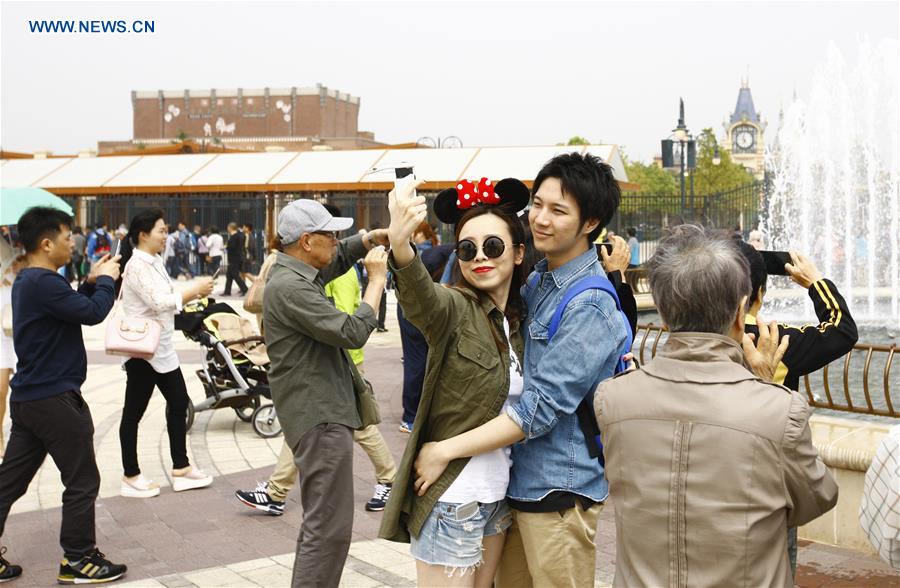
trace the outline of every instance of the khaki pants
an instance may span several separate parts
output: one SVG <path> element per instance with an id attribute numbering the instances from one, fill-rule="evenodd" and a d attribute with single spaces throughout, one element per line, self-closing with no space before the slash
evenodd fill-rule
<path id="1" fill-rule="evenodd" d="M 507 534 L 501 559 L 494 584 L 496 588 L 525 588 L 534 586 L 545 587 L 593 587 L 596 567 L 596 550 L 595 539 L 598 521 L 603 505 L 598 503 L 585 512 L 578 502 L 575 507 L 562 512 L 532 513 L 513 510 L 513 522 Z"/>
<path id="2" fill-rule="evenodd" d="M 365 450 L 374 467 L 377 483 L 388 484 L 392 483 L 396 474 L 396 467 L 394 459 L 376 425 L 371 425 L 361 430 L 353 432 L 353 440 Z M 295 464 L 294 455 L 287 443 L 283 443 L 275 468 L 268 481 L 267 490 L 273 500 L 284 501 L 298 479 L 298 470 Z"/>

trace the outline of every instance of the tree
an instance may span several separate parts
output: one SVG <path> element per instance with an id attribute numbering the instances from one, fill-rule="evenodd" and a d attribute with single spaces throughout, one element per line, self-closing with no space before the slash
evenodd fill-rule
<path id="1" fill-rule="evenodd" d="M 711 195 L 754 182 L 754 177 L 742 166 L 732 161 L 730 153 L 723 149 L 719 149 L 720 162 L 717 166 L 713 162 L 714 153 L 717 142 L 712 128 L 704 128 L 697 138 L 697 165 L 693 171 L 694 179 L 694 193 L 701 195 Z"/>
<path id="2" fill-rule="evenodd" d="M 630 161 L 623 155 L 624 163 L 629 182 L 640 184 L 639 192 L 644 193 L 663 194 L 668 195 L 675 194 L 677 190 L 677 183 L 674 177 L 670 173 L 659 167 L 654 163 L 645 164 L 639 161 Z"/>
<path id="3" fill-rule="evenodd" d="M 570 138 L 565 144 L 559 142 L 557 145 L 575 146 L 582 145 L 591 145 L 592 143 L 587 139 L 581 136 L 576 135 Z"/>
<path id="4" fill-rule="evenodd" d="M 672 174 L 660 167 L 654 162 L 646 163 L 630 160 L 624 150 L 620 147 L 620 154 L 629 182 L 640 184 L 639 192 L 624 193 L 619 209 L 620 221 L 638 223 L 629 215 L 636 215 L 640 216 L 649 212 L 676 212 L 681 204 L 674 196 L 677 191 L 677 183 Z"/>

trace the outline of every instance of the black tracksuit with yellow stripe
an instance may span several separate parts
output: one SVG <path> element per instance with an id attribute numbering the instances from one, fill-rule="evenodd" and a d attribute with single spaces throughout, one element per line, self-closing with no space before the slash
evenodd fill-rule
<path id="1" fill-rule="evenodd" d="M 858 340 L 857 327 L 848 309 L 844 299 L 830 280 L 822 279 L 811 285 L 808 293 L 814 304 L 816 315 L 821 322 L 800 327 L 779 324 L 779 337 L 790 335 L 789 344 L 786 352 L 774 375 L 774 381 L 793 390 L 798 390 L 800 377 L 813 372 L 848 353 Z M 755 316 L 746 315 L 745 332 L 759 335 Z"/>

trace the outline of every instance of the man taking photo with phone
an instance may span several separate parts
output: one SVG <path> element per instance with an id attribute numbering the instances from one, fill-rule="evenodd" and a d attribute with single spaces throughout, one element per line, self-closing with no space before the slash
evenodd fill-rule
<path id="1" fill-rule="evenodd" d="M 832 281 L 824 278 L 811 259 L 796 251 L 789 252 L 790 263 L 786 263 L 786 257 L 783 252 L 757 251 L 750 243 L 739 241 L 740 249 L 749 264 L 752 290 L 749 302 L 749 309 L 745 317 L 745 332 L 759 338 L 758 317 L 766 292 L 768 274 L 787 275 L 797 284 L 805 289 L 813 303 L 818 323 L 799 326 L 778 324 L 779 339 L 789 335 L 789 345 L 774 374 L 772 381 L 796 391 L 799 387 L 800 378 L 820 369 L 849 352 L 858 341 L 858 331 L 846 302 Z M 793 527 L 788 530 L 788 550 L 792 572 L 796 573 L 797 549 L 797 528 Z"/>
<path id="2" fill-rule="evenodd" d="M 119 274 L 119 257 L 102 256 L 92 265 L 90 275 L 76 292 L 57 270 L 70 262 L 74 245 L 70 216 L 54 208 L 32 207 L 18 221 L 20 239 L 26 251 L 27 265 L 17 276 L 12 293 L 14 344 L 18 358 L 17 371 L 11 383 L 10 410 L 12 425 L 9 443 L 0 470 L 0 537 L 12 506 L 25 492 L 49 453 L 59 470 L 64 487 L 60 541 L 64 554 L 57 579 L 60 584 L 89 584 L 115 581 L 124 576 L 127 566 L 112 563 L 96 548 L 95 504 L 101 480 L 94 453 L 94 426 L 89 408 L 81 393 L 88 363 L 80 326 L 100 324 L 106 317 L 115 302 L 114 287 Z M 10 564 L 2 557 L 0 552 L 0 583 L 21 576 L 21 567 Z"/>

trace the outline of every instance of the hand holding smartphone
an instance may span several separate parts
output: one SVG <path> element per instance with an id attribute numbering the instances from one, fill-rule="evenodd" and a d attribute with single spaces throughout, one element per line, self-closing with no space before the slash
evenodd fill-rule
<path id="1" fill-rule="evenodd" d="M 785 264 L 793 263 L 789 252 L 781 251 L 771 251 L 761 250 L 760 253 L 764 262 L 767 274 L 772 275 L 790 275 L 785 268 Z"/>
<path id="2" fill-rule="evenodd" d="M 394 184 L 396 193 L 399 193 L 401 188 L 416 181 L 412 167 L 399 167 L 395 169 L 395 179 Z M 410 197 L 415 199 L 416 195 L 416 191 L 413 191 Z"/>
<path id="3" fill-rule="evenodd" d="M 607 255 L 612 255 L 613 251 L 613 243 L 601 242 L 603 243 L 595 243 L 598 259 L 602 262 L 603 260 L 601 252 L 605 247 Z"/>

